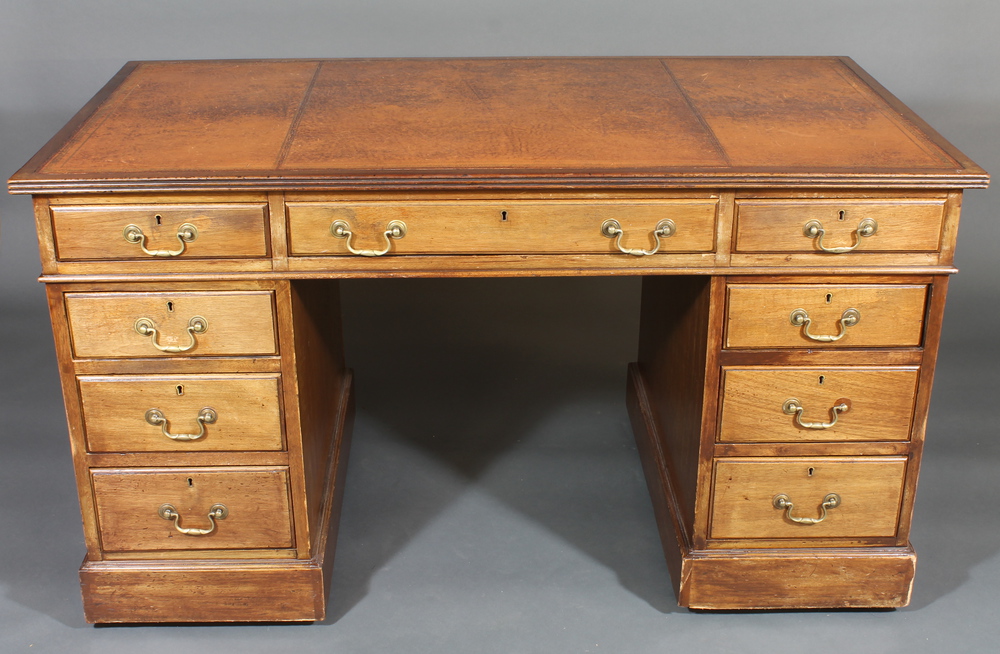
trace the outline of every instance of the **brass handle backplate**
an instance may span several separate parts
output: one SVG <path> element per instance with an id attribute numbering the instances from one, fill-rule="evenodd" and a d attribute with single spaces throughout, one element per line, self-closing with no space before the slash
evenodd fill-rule
<path id="1" fill-rule="evenodd" d="M 839 414 L 848 411 L 851 405 L 850 400 L 844 399 L 840 399 L 830 410 L 832 418 L 829 422 L 817 422 L 803 421 L 802 416 L 804 412 L 804 408 L 797 398 L 790 398 L 783 403 L 782 410 L 785 414 L 791 415 L 795 414 L 795 422 L 801 427 L 807 429 L 822 430 L 831 428 L 837 424 Z"/>
<path id="2" fill-rule="evenodd" d="M 190 340 L 188 344 L 183 346 L 168 346 L 162 345 L 157 342 L 157 337 L 158 331 L 153 321 L 148 318 L 139 318 L 134 324 L 134 330 L 140 335 L 150 337 L 152 345 L 157 349 L 163 352 L 170 353 L 180 353 L 188 351 L 195 347 L 197 343 L 195 334 L 201 334 L 206 332 L 208 328 L 207 319 L 200 316 L 193 316 L 189 321 L 186 331 L 188 332 Z"/>
<path id="3" fill-rule="evenodd" d="M 388 223 L 384 232 L 385 246 L 382 250 L 364 249 L 357 249 L 351 244 L 354 234 L 351 230 L 349 224 L 343 220 L 336 220 L 331 225 L 330 229 L 333 236 L 339 239 L 346 239 L 346 247 L 351 254 L 370 257 L 383 256 L 391 250 L 391 239 L 402 239 L 407 234 L 407 226 L 403 221 L 395 220 Z"/>
<path id="4" fill-rule="evenodd" d="M 213 409 L 209 407 L 204 407 L 199 413 L 196 419 L 199 425 L 199 432 L 196 434 L 171 434 L 169 431 L 169 425 L 165 416 L 162 411 L 156 408 L 149 409 L 145 414 L 145 421 L 151 425 L 160 427 L 163 435 L 175 441 L 193 441 L 202 438 L 205 434 L 205 425 L 215 423 L 218 418 L 217 412 Z"/>
<path id="5" fill-rule="evenodd" d="M 841 254 L 854 251 L 860 244 L 862 238 L 869 237 L 873 235 L 877 232 L 878 226 L 877 222 L 871 218 L 865 218 L 859 223 L 857 228 L 854 233 L 854 242 L 851 246 L 835 247 L 826 247 L 822 244 L 825 231 L 819 220 L 811 220 L 806 223 L 803 228 L 803 233 L 806 237 L 816 240 L 816 246 L 823 252 L 834 254 Z"/>
<path id="6" fill-rule="evenodd" d="M 222 504 L 212 504 L 207 515 L 211 527 L 207 528 L 188 528 L 182 527 L 180 523 L 181 519 L 180 515 L 172 504 L 167 503 L 160 506 L 158 510 L 158 515 L 163 519 L 173 521 L 174 526 L 177 531 L 183 534 L 193 536 L 202 536 L 210 534 L 216 530 L 217 524 L 216 520 L 223 520 L 228 516 L 229 512 L 228 508 Z"/>
<path id="7" fill-rule="evenodd" d="M 655 254 L 660 250 L 661 244 L 661 238 L 668 238 L 676 233 L 676 225 L 672 220 L 668 219 L 661 220 L 656 226 L 652 233 L 656 245 L 650 250 L 624 248 L 621 244 L 621 240 L 624 233 L 619 222 L 613 219 L 608 219 L 603 222 L 601 228 L 602 235 L 608 238 L 614 238 L 616 247 L 623 253 L 635 256 L 647 256 Z"/>
<path id="8" fill-rule="evenodd" d="M 198 231 L 196 227 L 189 223 L 184 223 L 178 229 L 176 236 L 180 244 L 179 250 L 149 250 L 146 246 L 146 240 L 147 238 L 140 227 L 134 224 L 130 224 L 125 227 L 123 231 L 123 236 L 128 243 L 139 244 L 142 251 L 149 256 L 160 257 L 173 257 L 178 256 L 184 253 L 186 248 L 187 243 L 193 242 L 198 236 Z"/>
<path id="9" fill-rule="evenodd" d="M 849 308 L 844 311 L 839 321 L 839 332 L 836 336 L 826 335 L 814 335 L 809 332 L 809 327 L 811 323 L 811 319 L 805 309 L 799 308 L 792 311 L 790 317 L 791 324 L 797 327 L 802 327 L 802 335 L 811 340 L 818 342 L 834 342 L 840 340 L 846 333 L 848 327 L 856 325 L 860 320 L 861 316 L 859 311 L 854 308 Z"/>
<path id="10" fill-rule="evenodd" d="M 830 493 L 826 495 L 823 501 L 820 505 L 820 516 L 817 518 L 812 518 L 796 517 L 791 515 L 794 505 L 788 495 L 782 493 L 775 496 L 772 501 L 774 508 L 785 511 L 785 517 L 789 520 L 798 524 L 809 525 L 817 524 L 826 519 L 828 509 L 837 508 L 841 503 L 841 499 L 839 495 L 835 493 Z"/>

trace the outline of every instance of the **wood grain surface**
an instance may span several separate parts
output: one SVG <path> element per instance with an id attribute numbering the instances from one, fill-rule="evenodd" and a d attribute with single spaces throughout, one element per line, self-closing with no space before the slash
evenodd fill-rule
<path id="1" fill-rule="evenodd" d="M 287 548 L 293 545 L 287 469 L 256 467 L 222 467 L 218 468 L 171 468 L 97 469 L 91 471 L 102 548 L 107 551 L 147 551 L 148 558 L 157 558 L 155 550 L 198 550 L 264 548 Z M 180 515 L 180 527 L 206 530 L 212 525 L 206 516 L 214 504 L 224 504 L 230 513 L 223 519 L 217 520 L 215 531 L 206 535 L 189 535 L 178 532 L 173 521 L 161 518 L 157 511 L 165 503 L 172 504 Z"/>
<path id="2" fill-rule="evenodd" d="M 135 375 L 81 376 L 78 380 L 89 452 L 131 452 L 274 451 L 283 449 L 283 425 L 279 392 L 280 375 L 228 375 Z M 146 410 L 158 408 L 167 420 L 167 432 L 173 434 L 197 434 L 199 430 L 198 415 L 205 406 L 214 409 L 217 419 L 204 427 L 204 436 L 195 440 L 175 441 L 163 434 L 160 426 L 150 424 L 145 419 Z"/>
<path id="3" fill-rule="evenodd" d="M 510 198 L 487 201 L 331 202 L 287 203 L 290 248 L 293 255 L 333 254 L 350 256 L 345 240 L 331 236 L 331 224 L 338 219 L 347 223 L 355 234 L 352 244 L 356 249 L 382 249 L 385 244 L 384 232 L 391 221 L 400 220 L 407 225 L 406 237 L 391 240 L 392 254 L 612 253 L 620 255 L 615 239 L 604 236 L 601 230 L 604 220 L 616 219 L 624 233 L 621 240 L 622 248 L 652 250 L 655 246 L 652 233 L 661 220 L 671 220 L 677 229 L 671 236 L 662 238 L 659 252 L 711 252 L 715 245 L 717 199 L 637 200 L 555 200 L 532 202 Z"/>
<path id="4" fill-rule="evenodd" d="M 75 355 L 79 357 L 153 357 L 272 354 L 277 352 L 274 324 L 273 292 L 255 292 L 101 293 L 69 293 L 65 299 Z M 195 334 L 195 346 L 180 354 L 162 352 L 153 345 L 151 336 L 139 334 L 133 326 L 139 318 L 149 318 L 155 326 L 157 342 L 162 346 L 186 347 L 190 342 L 187 326 L 194 316 L 203 316 L 208 322 L 208 330 Z"/>
<path id="5" fill-rule="evenodd" d="M 712 538 L 782 538 L 795 539 L 829 537 L 888 537 L 896 534 L 907 459 L 903 457 L 866 457 L 762 458 L 729 458 L 716 460 L 710 534 Z M 841 506 L 829 509 L 826 519 L 816 524 L 800 524 L 786 518 L 784 510 L 773 507 L 773 497 L 785 493 L 795 505 L 791 516 L 816 519 L 820 517 L 819 507 L 829 492 L 841 496 Z"/>
<path id="6" fill-rule="evenodd" d="M 831 283 L 786 285 L 772 284 L 729 284 L 728 292 L 726 347 L 734 348 L 794 347 L 825 348 L 919 346 L 922 339 L 927 286 L 907 285 L 852 285 Z M 805 336 L 803 327 L 791 324 L 790 313 L 799 308 L 806 310 L 810 319 L 809 334 L 816 336 L 835 336 L 839 334 L 844 310 L 856 308 L 861 317 L 855 325 L 847 327 L 842 339 L 831 342 L 820 342 Z"/>
<path id="7" fill-rule="evenodd" d="M 945 198 L 919 200 L 915 199 L 869 200 L 837 198 L 737 200 L 736 252 L 821 252 L 818 239 L 806 236 L 804 226 L 811 221 L 818 221 L 824 230 L 822 246 L 830 248 L 858 246 L 850 254 L 876 252 L 936 251 L 940 249 L 945 203 Z M 867 219 L 876 221 L 877 229 L 873 235 L 859 238 L 854 235 L 861 222 Z"/>
<path id="8" fill-rule="evenodd" d="M 917 558 L 910 547 L 880 549 L 864 548 L 837 548 L 771 551 L 765 550 L 744 550 L 735 555 L 731 551 L 721 552 L 718 557 L 692 556 L 683 562 L 682 574 L 687 582 L 680 595 L 682 605 L 697 609 L 721 609 L 736 610 L 759 609 L 864 608 L 893 608 L 907 605 L 910 600 Z"/>
<path id="9" fill-rule="evenodd" d="M 788 442 L 909 440 L 919 369 L 913 368 L 761 366 L 753 368 L 723 368 L 723 398 L 718 440 L 725 442 Z M 782 409 L 784 403 L 794 397 L 804 409 L 802 423 L 829 423 L 832 419 L 832 407 L 845 402 L 849 409 L 839 414 L 836 423 L 826 430 L 799 427 L 794 415 L 786 414 Z"/>
<path id="10" fill-rule="evenodd" d="M 197 238 L 185 244 L 177 259 L 218 258 L 250 258 L 267 256 L 266 204 L 242 204 L 192 205 L 167 203 L 152 205 L 50 205 L 57 259 L 62 260 L 153 259 L 150 255 L 143 252 L 139 244 L 129 242 L 122 236 L 126 225 L 137 225 L 146 237 L 145 248 L 150 251 L 163 250 L 174 252 L 181 250 L 177 234 L 182 225 L 191 224 L 197 229 Z"/>

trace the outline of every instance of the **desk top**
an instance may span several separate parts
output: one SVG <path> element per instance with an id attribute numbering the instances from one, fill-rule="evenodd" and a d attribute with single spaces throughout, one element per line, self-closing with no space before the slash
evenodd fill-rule
<path id="1" fill-rule="evenodd" d="M 847 58 L 633 58 L 390 59 L 130 62 L 49 144 L 8 182 L 12 193 L 194 190 L 543 188 L 852 187 L 983 187 L 989 177 Z"/>

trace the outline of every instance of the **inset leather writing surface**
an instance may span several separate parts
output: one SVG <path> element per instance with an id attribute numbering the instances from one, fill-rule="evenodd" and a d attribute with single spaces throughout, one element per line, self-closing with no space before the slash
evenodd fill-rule
<path id="1" fill-rule="evenodd" d="M 145 62 L 138 66 L 63 148 L 42 168 L 45 173 L 125 173 L 130 175 L 163 171 L 205 170 L 211 172 L 272 169 L 286 139 L 300 103 L 318 65 L 315 61 L 195 61 L 187 62 Z"/>
<path id="2" fill-rule="evenodd" d="M 664 165 L 710 167 L 726 165 L 725 156 L 657 58 L 631 59 L 474 59 L 466 60 L 332 61 L 324 63 L 305 108 L 290 150 L 280 167 L 286 170 L 324 168 L 366 169 L 374 166 L 392 169 L 491 168 L 565 168 L 588 169 L 656 168 Z"/>
<path id="3" fill-rule="evenodd" d="M 769 59 L 751 58 L 742 59 L 681 58 L 667 60 L 667 64 L 704 120 L 726 151 L 735 167 L 799 167 L 830 170 L 890 168 L 894 169 L 960 167 L 958 163 L 895 112 L 839 60 L 822 58 Z"/>
<path id="4" fill-rule="evenodd" d="M 687 187 L 748 186 L 985 186 L 989 177 L 843 58 L 623 58 L 420 59 L 140 62 L 131 64 L 8 183 L 12 192 L 201 189 L 342 188 L 346 186 L 441 188 L 520 185 L 524 187 L 635 186 Z"/>

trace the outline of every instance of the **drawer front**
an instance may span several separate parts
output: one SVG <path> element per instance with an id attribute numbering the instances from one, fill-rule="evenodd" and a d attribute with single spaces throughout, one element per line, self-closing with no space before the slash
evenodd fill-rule
<path id="1" fill-rule="evenodd" d="M 291 202 L 286 204 L 291 255 L 350 255 L 346 238 L 335 238 L 331 231 L 334 221 L 343 221 L 353 233 L 351 244 L 356 249 L 381 250 L 388 245 L 390 254 L 619 253 L 615 240 L 601 233 L 606 220 L 616 220 L 622 231 L 621 244 L 622 248 L 650 250 L 655 247 L 654 231 L 662 220 L 671 220 L 674 228 L 672 235 L 660 239 L 660 252 L 712 252 L 715 246 L 715 228 L 718 199 L 707 198 L 690 200 L 540 201 L 364 202 Z M 391 221 L 402 221 L 406 226 L 405 236 L 388 241 L 383 235 Z"/>
<path id="2" fill-rule="evenodd" d="M 88 452 L 274 451 L 283 450 L 283 440 L 279 374 L 225 376 L 201 375 L 141 376 L 84 376 L 77 379 L 82 404 Z"/>
<path id="3" fill-rule="evenodd" d="M 175 550 L 288 548 L 293 546 L 287 469 L 280 467 L 234 467 L 209 469 L 201 468 L 178 469 L 148 468 L 91 470 L 91 476 L 103 551 L 111 552 Z M 209 517 L 216 504 L 224 507 L 224 517 Z M 178 528 L 198 531 L 189 534 L 181 533 Z M 163 510 L 164 504 L 171 507 L 169 512 Z"/>
<path id="4" fill-rule="evenodd" d="M 715 462 L 710 536 L 717 539 L 848 538 L 894 537 L 896 533 L 906 467 L 906 457 L 843 458 L 839 457 L 797 458 L 746 458 L 720 459 Z M 796 522 L 792 518 L 817 520 L 823 516 L 822 504 L 831 493 L 839 498 L 839 506 L 827 508 L 824 520 L 812 524 Z M 791 508 L 776 507 L 776 498 L 783 495 L 791 504 Z"/>
<path id="5" fill-rule="evenodd" d="M 65 299 L 74 352 L 76 357 L 157 357 L 168 356 L 265 355 L 278 353 L 274 323 L 273 296 L 270 291 L 248 292 L 234 292 L 124 293 L 67 293 Z"/>
<path id="6" fill-rule="evenodd" d="M 913 416 L 918 376 L 918 368 L 888 368 L 836 367 L 820 368 L 756 367 L 752 368 L 724 368 L 721 417 L 718 440 L 724 442 L 899 441 L 908 440 Z"/>
<path id="7" fill-rule="evenodd" d="M 871 200 L 849 199 L 795 199 L 737 200 L 736 252 L 824 252 L 823 248 L 844 254 L 843 248 L 853 248 L 850 252 L 930 252 L 940 250 L 946 200 L 936 199 Z"/>
<path id="8" fill-rule="evenodd" d="M 916 347 L 922 342 L 927 286 L 923 285 L 731 284 L 728 288 L 728 305 L 726 327 L 726 348 L 899 347 Z"/>
<path id="9" fill-rule="evenodd" d="M 57 259 L 65 261 L 94 260 L 232 258 L 269 257 L 267 234 L 267 205 L 263 203 L 232 204 L 108 205 L 52 205 L 50 208 Z"/>

